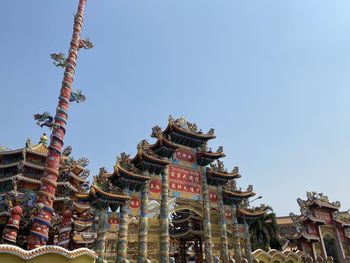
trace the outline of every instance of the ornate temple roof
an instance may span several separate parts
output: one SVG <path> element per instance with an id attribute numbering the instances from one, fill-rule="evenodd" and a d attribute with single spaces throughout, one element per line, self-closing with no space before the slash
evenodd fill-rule
<path id="1" fill-rule="evenodd" d="M 208 181 L 215 181 L 220 184 L 225 184 L 229 181 L 241 177 L 239 173 L 239 169 L 238 167 L 234 167 L 234 169 L 230 172 L 228 172 L 224 167 L 224 163 L 219 160 L 217 160 L 217 164 L 212 163 L 209 168 L 207 168 L 206 172 L 208 179 Z"/>
<path id="2" fill-rule="evenodd" d="M 259 217 L 265 214 L 266 212 L 266 208 L 262 205 L 261 207 L 253 208 L 239 208 L 237 209 L 237 213 L 240 217 L 240 215 L 244 215 L 244 216 L 252 218 L 257 217 Z"/>
<path id="3" fill-rule="evenodd" d="M 208 150 L 207 144 L 205 141 L 197 152 L 197 163 L 202 166 L 205 166 L 218 159 L 221 158 L 225 157 L 225 155 L 223 151 L 223 147 L 221 146 L 220 145 L 216 152 L 211 152 L 213 151 L 209 148 Z"/>
<path id="4" fill-rule="evenodd" d="M 333 218 L 335 222 L 339 224 L 343 227 L 350 227 L 350 213 L 349 211 L 345 211 L 339 212 L 340 211 L 337 211 L 333 212 Z"/>
<path id="5" fill-rule="evenodd" d="M 151 174 L 152 173 L 160 174 L 164 169 L 170 162 L 166 160 L 165 160 L 160 156 L 155 153 L 151 148 L 149 143 L 145 140 L 142 140 L 137 146 L 137 153 L 136 155 L 131 161 L 139 170 L 144 171 L 148 170 Z"/>
<path id="6" fill-rule="evenodd" d="M 126 153 L 121 153 L 121 155 L 117 158 L 117 162 L 115 166 L 114 167 L 114 171 L 112 175 L 110 176 L 113 181 L 114 178 L 114 181 L 122 179 L 134 181 L 142 183 L 144 183 L 151 178 L 147 176 L 142 174 L 142 171 L 137 168 L 130 158 L 130 155 L 124 154 Z"/>
<path id="7" fill-rule="evenodd" d="M 319 241 L 319 237 L 314 235 L 309 234 L 304 231 L 300 233 L 294 233 L 296 234 L 286 236 L 287 239 L 292 240 L 304 239 L 308 241 Z"/>
<path id="8" fill-rule="evenodd" d="M 304 201 L 303 205 L 306 206 L 312 206 L 314 205 L 320 207 L 324 207 L 329 208 L 333 210 L 337 210 L 339 209 L 341 204 L 340 203 L 339 201 L 334 202 L 330 202 L 327 196 L 322 193 L 312 192 L 307 192 L 307 200 Z"/>
<path id="9" fill-rule="evenodd" d="M 92 185 L 91 187 L 91 191 L 90 191 L 92 194 L 102 198 L 102 199 L 113 200 L 121 201 L 125 201 L 130 199 L 130 197 L 122 193 L 114 193 L 106 192 L 101 189 L 95 185 Z"/>
<path id="10" fill-rule="evenodd" d="M 223 194 L 224 198 L 225 198 L 244 199 L 255 196 L 256 194 L 253 190 L 253 186 L 251 185 L 249 185 L 245 191 L 240 190 L 242 189 L 237 189 L 237 188 L 235 180 L 229 180 L 223 187 Z"/>
<path id="11" fill-rule="evenodd" d="M 157 140 L 154 144 L 150 144 L 149 147 L 153 152 L 160 156 L 164 157 L 171 158 L 175 152 L 175 151 L 181 146 L 177 144 L 170 141 L 170 138 L 166 138 L 169 136 L 164 135 L 160 127 L 156 126 L 152 128 L 151 138 L 152 137 L 157 139 Z"/>
<path id="12" fill-rule="evenodd" d="M 183 116 L 175 120 L 172 116 L 169 116 L 169 120 L 167 128 L 163 132 L 167 137 L 168 135 L 172 142 L 194 148 L 198 148 L 205 142 L 216 137 L 214 134 L 214 129 L 210 129 L 207 133 L 203 133 L 202 131 L 198 129 L 196 124 L 188 122 Z"/>

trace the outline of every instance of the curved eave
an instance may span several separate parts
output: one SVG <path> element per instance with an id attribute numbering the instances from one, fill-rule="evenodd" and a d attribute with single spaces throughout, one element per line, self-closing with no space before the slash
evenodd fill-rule
<path id="1" fill-rule="evenodd" d="M 350 223 L 337 219 L 334 220 L 334 221 L 344 227 L 350 227 Z"/>
<path id="2" fill-rule="evenodd" d="M 200 140 L 207 141 L 211 139 L 215 139 L 216 137 L 216 136 L 212 134 L 208 134 L 202 133 L 204 134 L 188 131 L 175 125 L 171 122 L 170 122 L 167 127 L 164 131 L 163 133 L 166 134 L 168 134 L 172 132 L 176 132 L 195 139 Z"/>
<path id="3" fill-rule="evenodd" d="M 155 144 L 150 145 L 150 149 L 153 150 L 160 149 L 158 148 L 165 147 L 174 151 L 180 147 L 180 146 L 170 141 L 169 141 L 163 137 L 162 139 L 158 139 Z"/>
<path id="4" fill-rule="evenodd" d="M 75 196 L 79 199 L 84 199 L 82 200 L 86 199 L 85 200 L 89 198 L 89 193 L 75 193 Z"/>
<path id="5" fill-rule="evenodd" d="M 121 167 L 121 166 L 117 164 L 114 169 L 114 174 L 113 174 L 115 177 L 130 178 L 130 179 L 144 182 L 151 179 L 150 177 L 141 174 L 136 174 L 126 169 Z"/>
<path id="6" fill-rule="evenodd" d="M 319 200 L 315 200 L 311 201 L 312 200 L 307 200 L 305 204 L 306 206 L 310 206 L 315 205 L 319 207 L 323 207 L 328 208 L 335 210 L 339 210 L 340 206 L 339 204 L 339 206 L 332 204 L 328 202 L 323 202 Z"/>
<path id="7" fill-rule="evenodd" d="M 0 183 L 13 180 L 16 179 L 20 181 L 24 181 L 26 182 L 33 183 L 41 185 L 41 181 L 37 179 L 33 179 L 28 177 L 23 176 L 19 174 L 13 176 L 0 179 Z"/>
<path id="8" fill-rule="evenodd" d="M 107 199 L 111 199 L 121 201 L 125 201 L 130 199 L 130 197 L 126 195 L 122 194 L 115 194 L 106 192 L 93 185 L 90 187 L 93 188 L 95 191 L 97 193 L 107 198 Z"/>
<path id="9" fill-rule="evenodd" d="M 171 233 L 170 236 L 174 238 L 178 238 L 186 236 L 191 234 L 197 236 L 197 235 L 201 235 L 202 233 L 201 231 L 197 231 L 192 229 L 188 229 L 187 231 L 183 232 Z"/>
<path id="10" fill-rule="evenodd" d="M 314 222 L 325 224 L 326 222 L 325 220 L 312 216 L 306 216 L 308 217 L 303 216 L 299 218 L 299 221 L 306 222 L 306 221 L 310 221 L 316 223 Z"/>
<path id="11" fill-rule="evenodd" d="M 46 152 L 36 151 L 35 150 L 28 148 L 26 148 L 26 152 L 36 155 L 38 155 L 42 157 L 46 157 L 47 156 L 47 152 L 45 153 Z"/>
<path id="12" fill-rule="evenodd" d="M 218 160 L 216 159 L 222 158 L 226 156 L 223 152 L 197 152 L 197 159 L 200 158 L 204 158 L 214 160 Z"/>
<path id="13" fill-rule="evenodd" d="M 162 158 L 157 158 L 146 153 L 142 150 L 137 153 L 137 154 L 132 160 L 131 162 L 136 164 L 137 163 L 145 161 L 149 163 L 154 164 L 158 166 L 165 166 L 169 164 L 170 162 L 166 160 L 160 159 Z"/>
<path id="14" fill-rule="evenodd" d="M 173 219 L 172 218 L 172 223 L 175 224 L 183 223 L 189 220 L 190 219 L 198 220 L 202 220 L 202 218 L 198 216 L 192 215 L 190 215 L 184 218 L 176 219 L 177 218 Z"/>
<path id="15" fill-rule="evenodd" d="M 197 163 L 201 166 L 206 166 L 212 162 L 218 159 L 225 157 L 225 155 L 224 153 L 210 152 L 197 152 Z"/>
<path id="16" fill-rule="evenodd" d="M 302 234 L 298 234 L 291 236 L 290 236 L 285 237 L 289 240 L 296 240 L 303 239 L 309 241 L 319 241 L 319 237 L 308 234 L 304 232 L 300 233 Z"/>
<path id="17" fill-rule="evenodd" d="M 259 217 L 265 214 L 266 212 L 266 210 L 260 210 L 256 211 L 244 209 L 239 208 L 238 211 L 239 214 L 249 217 Z"/>
<path id="18" fill-rule="evenodd" d="M 216 178 L 230 180 L 240 178 L 241 176 L 238 172 L 236 173 L 223 172 L 219 172 L 211 170 L 209 170 L 206 172 L 207 176 Z"/>
<path id="19" fill-rule="evenodd" d="M 85 183 L 86 179 L 80 177 L 74 173 L 72 172 L 71 171 L 69 175 L 74 179 L 78 181 L 83 183 L 84 181 Z"/>
<path id="20" fill-rule="evenodd" d="M 3 169 L 12 167 L 16 167 L 17 166 L 19 162 L 18 161 L 14 161 L 16 162 L 5 164 L 0 164 L 0 169 Z"/>
<path id="21" fill-rule="evenodd" d="M 231 191 L 223 190 L 224 197 L 225 196 L 233 198 L 247 198 L 252 197 L 256 195 L 256 193 L 252 191 L 243 191 L 245 192 L 239 191 Z"/>
<path id="22" fill-rule="evenodd" d="M 0 151 L 0 156 L 3 155 L 8 155 L 21 153 L 25 150 L 23 149 L 18 149 L 16 150 Z"/>

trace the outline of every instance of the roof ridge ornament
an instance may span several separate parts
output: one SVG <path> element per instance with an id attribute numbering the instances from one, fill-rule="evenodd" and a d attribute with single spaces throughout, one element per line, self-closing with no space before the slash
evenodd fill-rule
<path id="1" fill-rule="evenodd" d="M 316 201 L 320 201 L 326 203 L 328 203 L 334 206 L 339 207 L 340 207 L 340 201 L 330 202 L 328 196 L 324 195 L 323 193 L 319 193 L 315 191 L 307 191 L 306 194 L 308 201 L 312 201 L 310 202 Z"/>

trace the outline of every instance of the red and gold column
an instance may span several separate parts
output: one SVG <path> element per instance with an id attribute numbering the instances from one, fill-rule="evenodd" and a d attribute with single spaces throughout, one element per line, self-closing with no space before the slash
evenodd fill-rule
<path id="1" fill-rule="evenodd" d="M 17 236 L 20 225 L 20 222 L 22 214 L 22 208 L 19 206 L 14 206 L 10 211 L 10 216 L 4 230 L 3 231 L 2 238 L 5 243 L 16 244 Z"/>
<path id="2" fill-rule="evenodd" d="M 42 185 L 38 193 L 37 204 L 38 211 L 36 213 L 34 217 L 27 249 L 33 249 L 47 244 L 49 230 L 51 226 L 51 219 L 53 211 L 53 205 L 57 184 L 57 179 L 59 175 L 59 164 L 64 142 L 65 128 L 68 116 L 68 109 L 71 96 L 73 80 L 75 74 L 76 62 L 80 44 L 80 37 L 83 21 L 83 17 L 86 0 L 79 0 L 78 9 L 74 20 L 73 33 L 63 79 L 59 99 L 58 106 L 56 109 L 55 122 L 54 122 L 48 154 L 46 160 L 46 164 L 43 177 L 41 178 Z"/>

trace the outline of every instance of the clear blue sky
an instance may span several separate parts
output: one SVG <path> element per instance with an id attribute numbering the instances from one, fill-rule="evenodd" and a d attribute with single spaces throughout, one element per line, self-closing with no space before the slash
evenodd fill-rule
<path id="1" fill-rule="evenodd" d="M 83 89 L 89 99 L 83 104 L 72 104 L 65 143 L 73 146 L 75 157 L 87 156 L 91 161 L 90 168 L 95 175 L 101 165 L 111 171 L 117 154 L 124 151 L 135 154 L 137 142 L 149 136 L 152 127 L 157 124 L 165 128 L 169 113 L 177 117 L 183 115 L 203 129 L 215 128 L 217 137 L 210 146 L 223 145 L 227 156 L 224 160 L 228 168 L 238 165 L 242 174 L 237 184 L 244 188 L 249 184 L 254 184 L 256 192 L 264 197 L 263 202 L 271 205 L 280 216 L 298 210 L 296 197 L 305 197 L 306 190 L 315 190 L 327 193 L 332 200 L 340 200 L 344 209 L 350 208 L 349 187 L 350 115 L 350 1 L 295 0 L 291 1 L 272 0 L 240 1 L 179 0 L 173 1 L 157 0 L 88 0 L 83 36 L 89 37 L 95 44 L 94 50 L 80 51 L 74 89 Z M 77 0 L 32 1 L 2 1 L 0 5 L 1 58 L 0 69 L 1 86 L 0 108 L 1 116 L 0 143 L 14 149 L 23 146 L 28 135 L 36 142 L 43 131 L 34 122 L 32 114 L 45 111 L 54 112 L 63 71 L 53 66 L 49 54 L 55 52 L 67 52 L 72 30 L 72 22 Z"/>

